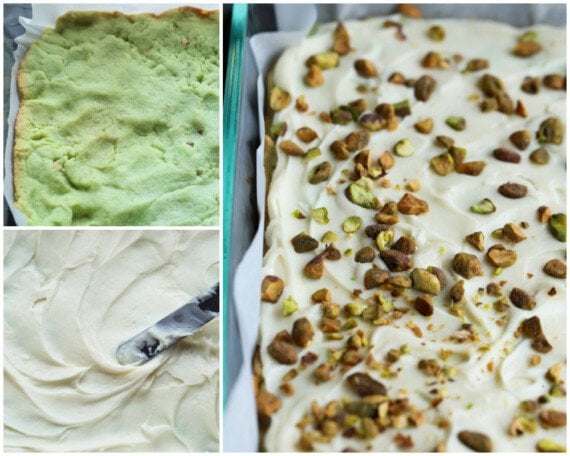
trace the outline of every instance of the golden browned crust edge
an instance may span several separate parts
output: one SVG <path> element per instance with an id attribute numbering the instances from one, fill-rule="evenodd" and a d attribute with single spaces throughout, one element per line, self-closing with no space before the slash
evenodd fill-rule
<path id="1" fill-rule="evenodd" d="M 14 131 L 12 157 L 12 172 L 13 180 L 12 184 L 14 197 L 15 206 L 18 207 L 18 202 L 21 185 L 22 176 L 22 172 L 20 164 L 22 154 L 18 146 L 18 141 L 21 136 L 24 113 L 23 93 L 25 89 L 23 80 L 25 63 L 29 48 L 21 61 L 16 76 L 17 91 L 19 99 L 19 106 L 14 125 Z M 195 14 L 199 18 L 207 19 L 211 18 L 219 22 L 219 9 L 207 10 L 189 6 L 181 6 L 183 7 L 174 8 L 167 10 L 159 14 L 151 13 L 145 13 L 131 14 L 119 12 L 83 11 L 71 11 L 59 17 L 56 22 L 55 31 L 60 26 L 62 21 L 75 15 L 96 14 L 110 18 L 116 18 L 121 16 L 138 17 L 146 16 L 158 19 L 177 11 L 191 13 Z"/>

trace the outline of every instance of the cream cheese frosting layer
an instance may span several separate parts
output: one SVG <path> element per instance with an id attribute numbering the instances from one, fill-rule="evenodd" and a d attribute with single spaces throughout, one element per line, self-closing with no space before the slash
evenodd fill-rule
<path id="1" fill-rule="evenodd" d="M 132 367 L 120 365 L 115 357 L 116 348 L 123 342 L 156 322 L 217 281 L 219 268 L 217 231 L 6 231 L 4 237 L 4 445 L 5 451 L 218 451 L 218 395 L 219 391 L 218 320 L 213 320 L 196 333 L 142 366 Z"/>
<path id="2" fill-rule="evenodd" d="M 537 222 L 537 208 L 545 204 L 555 213 L 566 213 L 566 142 L 545 145 L 550 154 L 550 163 L 540 166 L 530 162 L 529 153 L 541 146 L 534 136 L 542 121 L 553 116 L 566 123 L 566 92 L 543 87 L 533 96 L 519 89 L 525 76 L 542 77 L 551 73 L 566 74 L 565 29 L 544 26 L 532 27 L 543 50 L 528 59 L 510 54 L 520 35 L 526 31 L 499 23 L 470 20 L 412 20 L 397 16 L 345 22 L 353 51 L 340 58 L 339 66 L 323 71 L 324 84 L 313 89 L 303 82 L 308 57 L 330 50 L 336 24 L 320 25 L 317 34 L 286 50 L 274 66 L 273 83 L 291 95 L 291 104 L 273 115 L 272 124 L 286 122 L 287 130 L 277 141 L 277 161 L 267 197 L 268 224 L 266 230 L 267 251 L 263 263 L 263 275 L 277 275 L 286 285 L 277 304 L 262 302 L 259 344 L 266 390 L 281 397 L 281 408 L 273 415 L 263 443 L 268 451 L 298 451 L 301 432 L 297 424 L 310 413 L 312 400 L 324 407 L 329 401 L 358 400 L 345 379 L 355 372 L 365 372 L 386 386 L 389 398 L 405 398 L 426 416 L 422 426 L 390 427 L 373 439 L 349 438 L 339 434 L 313 442 L 314 450 L 401 451 L 399 434 L 413 438 L 413 451 L 431 451 L 442 443 L 450 451 L 469 451 L 456 437 L 463 430 L 485 433 L 491 440 L 495 451 L 536 451 L 536 442 L 546 438 L 565 445 L 566 427 L 544 429 L 531 412 L 537 432 L 514 436 L 508 432 L 515 418 L 521 416 L 520 402 L 548 395 L 549 402 L 540 409 L 565 411 L 565 398 L 549 395 L 552 383 L 544 377 L 548 368 L 566 361 L 566 281 L 543 273 L 544 263 L 554 258 L 565 261 L 566 244 L 553 238 L 546 224 Z M 380 289 L 366 291 L 356 300 L 352 290 L 363 289 L 363 277 L 372 264 L 354 262 L 354 253 L 366 245 L 375 248 L 375 265 L 387 269 L 364 227 L 374 224 L 376 212 L 351 203 L 343 193 L 350 182 L 343 170 L 354 171 L 354 154 L 343 162 L 335 159 L 328 146 L 359 128 L 357 124 L 339 125 L 323 122 L 318 115 L 360 98 L 366 99 L 369 113 L 380 103 L 395 103 L 409 99 L 412 114 L 400 120 L 397 130 L 370 132 L 369 148 L 374 167 L 380 155 L 405 137 L 414 145 L 415 154 L 405 157 L 395 156 L 395 164 L 385 177 L 390 181 L 387 189 L 374 180 L 373 192 L 383 203 L 401 200 L 411 179 L 418 179 L 422 187 L 413 195 L 428 202 L 430 212 L 416 216 L 400 214 L 400 222 L 393 226 L 397 239 L 403 234 L 416 240 L 417 250 L 412 257 L 415 268 L 439 267 L 445 272 L 447 284 L 439 295 L 433 297 L 434 313 L 428 319 L 412 309 L 401 318 L 386 326 L 375 326 L 358 319 L 358 329 L 340 331 L 343 340 L 331 340 L 319 329 L 324 312 L 310 300 L 317 289 L 326 288 L 332 292 L 332 302 L 340 304 L 341 322 L 345 303 L 364 302 Z M 380 364 L 389 350 L 408 345 L 409 353 L 392 365 L 393 378 L 367 366 L 366 361 L 334 372 L 331 380 L 317 384 L 313 375 L 314 368 L 330 359 L 332 351 L 344 350 L 347 338 L 359 329 L 366 333 L 371 347 L 368 353 Z M 306 369 L 278 363 L 266 350 L 279 331 L 290 331 L 294 321 L 304 316 L 311 322 L 316 334 L 307 348 L 296 348 L 299 358 L 312 351 L 319 359 Z M 452 136 L 456 145 L 467 149 L 467 161 L 484 160 L 487 164 L 480 176 L 469 176 L 455 172 L 443 177 L 430 170 L 430 159 L 445 151 L 433 144 L 435 135 Z M 310 280 L 302 273 L 306 263 L 325 248 L 323 242 L 311 253 L 295 253 L 290 240 L 303 231 L 319 241 L 327 231 L 333 231 L 339 239 L 333 243 L 344 256 L 338 261 L 325 261 L 325 272 L 320 280 Z M 480 112 L 481 93 L 476 83 L 486 72 L 501 78 L 511 99 L 523 101 L 529 116 L 508 115 L 498 112 Z M 485 275 L 466 280 L 462 317 L 455 316 L 450 307 L 449 289 L 461 278 L 452 268 L 453 256 L 461 251 L 478 256 Z M 510 305 L 506 312 L 497 312 L 492 303 L 499 298 L 479 293 L 490 282 L 502 282 L 505 299 L 514 286 L 536 297 L 537 307 L 530 312 Z M 528 130 L 533 136 L 518 165 L 495 160 L 491 151 L 502 146 L 517 150 L 508 139 L 517 130 Z M 537 315 L 553 350 L 540 354 L 532 349 L 530 339 L 514 336 L 522 321 Z M 428 73 L 437 83 L 428 102 L 415 100 L 413 88 L 389 83 L 387 78 L 396 71 L 413 80 Z M 485 257 L 486 250 L 498 242 L 518 252 L 515 264 L 496 273 Z M 454 372 L 452 379 L 440 384 L 417 368 L 421 359 L 434 359 Z M 429 51 L 439 52 L 445 59 L 461 53 L 463 61 L 446 70 L 426 69 L 419 63 Z M 517 244 L 494 239 L 491 232 L 511 222 L 518 226 L 524 221 L 526 240 Z M 322 154 L 307 163 L 302 157 L 285 155 L 278 145 L 291 139 L 305 151 L 317 146 Z M 496 188 L 510 180 L 528 186 L 528 195 L 521 199 L 507 199 Z M 328 181 L 314 185 L 307 182 L 312 167 L 326 160 L 333 166 Z M 356 59 L 369 59 L 379 72 L 376 78 L 362 78 L 353 67 Z M 459 344 L 450 340 L 465 322 L 470 324 L 479 341 Z M 483 198 L 491 198 L 497 211 L 489 215 L 475 214 L 468 209 Z M 485 252 L 479 252 L 464 240 L 466 235 L 480 230 L 485 235 Z M 349 216 L 360 216 L 363 225 L 355 234 L 346 235 L 340 225 Z M 476 72 L 462 72 L 470 59 L 488 58 L 490 68 Z M 306 145 L 294 133 L 301 127 L 311 127 L 319 137 Z M 432 25 L 440 25 L 446 31 L 446 39 L 436 43 L 425 36 Z M 467 126 L 464 131 L 454 131 L 444 121 L 451 116 L 464 116 Z M 291 316 L 283 317 L 282 301 L 292 296 L 300 308 Z M 427 118 L 433 119 L 433 131 L 428 135 L 418 133 L 413 124 Z M 329 223 L 319 224 L 311 215 L 311 209 L 324 207 L 328 210 Z M 396 28 L 383 28 L 385 20 L 402 21 L 405 40 L 396 39 Z M 385 291 L 383 295 L 400 308 L 413 306 Z M 299 113 L 294 102 L 302 95 L 310 109 Z M 282 377 L 295 367 L 299 375 L 287 382 Z M 289 397 L 280 388 L 286 382 L 295 392 Z M 532 355 L 540 355 L 540 364 L 531 365 Z M 442 350 L 451 350 L 453 354 L 443 361 Z M 432 400 L 438 395 L 445 399 L 434 407 Z M 419 338 L 410 328 L 413 324 L 422 331 Z M 294 217 L 295 210 L 307 218 Z M 420 293 L 409 291 L 412 299 Z"/>

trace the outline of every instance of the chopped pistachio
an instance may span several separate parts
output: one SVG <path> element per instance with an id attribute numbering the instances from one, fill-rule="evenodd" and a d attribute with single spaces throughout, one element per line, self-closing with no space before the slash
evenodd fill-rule
<path id="1" fill-rule="evenodd" d="M 345 125 L 355 120 L 352 111 L 348 109 L 349 108 L 345 106 L 341 106 L 332 110 L 330 114 L 331 116 L 331 120 L 333 124 L 341 125 Z"/>
<path id="2" fill-rule="evenodd" d="M 516 243 L 520 242 L 526 239 L 526 235 L 524 233 L 521 228 L 512 223 L 508 223 L 502 228 L 501 233 L 501 238 Z"/>
<path id="3" fill-rule="evenodd" d="M 519 41 L 512 49 L 512 53 L 516 56 L 525 58 L 530 57 L 534 55 L 542 50 L 542 46 L 538 42 L 534 41 Z"/>
<path id="4" fill-rule="evenodd" d="M 502 244 L 495 244 L 488 249 L 487 253 L 487 257 L 491 264 L 496 267 L 502 267 L 500 268 L 508 267 L 515 263 L 517 257 L 517 253 L 513 250 L 509 250 L 505 248 Z"/>
<path id="5" fill-rule="evenodd" d="M 491 439 L 487 435 L 477 432 L 464 430 L 458 433 L 458 439 L 465 445 L 471 449 L 477 452 L 493 452 L 493 447 Z"/>
<path id="6" fill-rule="evenodd" d="M 357 59 L 354 63 L 354 67 L 357 73 L 362 77 L 366 78 L 377 77 L 378 73 L 374 65 L 370 60 L 366 59 Z"/>
<path id="7" fill-rule="evenodd" d="M 451 155 L 447 152 L 434 157 L 430 161 L 430 165 L 433 170 L 438 174 L 442 176 L 445 176 L 453 172 L 454 168 L 454 161 Z"/>
<path id="8" fill-rule="evenodd" d="M 287 123 L 285 122 L 274 123 L 270 128 L 270 134 L 271 136 L 276 137 L 281 136 L 285 134 L 287 130 Z"/>
<path id="9" fill-rule="evenodd" d="M 412 285 L 415 290 L 433 295 L 438 295 L 441 291 L 441 284 L 438 278 L 435 274 L 430 273 L 428 270 L 419 268 L 414 268 L 411 273 Z"/>
<path id="10" fill-rule="evenodd" d="M 451 116 L 446 119 L 446 124 L 456 131 L 461 131 L 465 130 L 466 126 L 466 122 L 464 118 L 459 116 Z"/>
<path id="11" fill-rule="evenodd" d="M 305 155 L 305 151 L 294 142 L 291 140 L 285 140 L 281 142 L 279 146 L 282 151 L 283 152 L 288 155 L 295 156 L 303 156 Z"/>
<path id="12" fill-rule="evenodd" d="M 392 105 L 394 109 L 394 113 L 398 116 L 403 118 L 411 114 L 411 107 L 410 103 L 408 99 L 406 99 L 399 102 L 392 104 Z"/>
<path id="13" fill-rule="evenodd" d="M 295 252 L 300 253 L 308 252 L 313 250 L 317 248 L 319 244 L 317 240 L 313 238 L 309 235 L 303 232 L 299 234 L 292 238 L 291 242 L 294 248 Z"/>
<path id="14" fill-rule="evenodd" d="M 546 206 L 540 206 L 537 210 L 537 216 L 540 223 L 544 223 L 548 222 L 552 214 L 552 212 L 550 208 Z"/>
<path id="15" fill-rule="evenodd" d="M 357 251 L 355 255 L 355 261 L 359 263 L 371 263 L 374 259 L 376 255 L 376 254 L 373 248 L 369 246 L 365 246 Z"/>
<path id="16" fill-rule="evenodd" d="M 281 399 L 277 396 L 267 391 L 263 390 L 257 394 L 256 399 L 256 403 L 257 411 L 261 416 L 268 417 L 272 415 L 281 408 Z"/>
<path id="17" fill-rule="evenodd" d="M 326 207 L 322 207 L 320 208 L 315 208 L 311 210 L 311 214 L 313 219 L 316 222 L 320 224 L 329 224 L 328 211 Z"/>
<path id="18" fill-rule="evenodd" d="M 346 190 L 346 195 L 349 200 L 353 203 L 362 207 L 369 209 L 374 209 L 376 206 L 376 198 L 372 192 L 373 182 L 369 179 L 364 177 L 349 185 Z"/>
<path id="19" fill-rule="evenodd" d="M 394 239 L 394 230 L 385 230 L 380 232 L 379 232 L 376 238 L 376 244 L 378 248 L 381 252 L 385 251 L 389 249 L 393 243 Z"/>
<path id="20" fill-rule="evenodd" d="M 421 62 L 421 65 L 425 68 L 433 69 L 438 68 L 442 69 L 445 65 L 440 53 L 439 52 L 429 51 L 424 57 Z"/>
<path id="21" fill-rule="evenodd" d="M 536 426 L 535 422 L 523 416 L 517 416 L 509 428 L 509 434 L 512 436 L 519 436 L 525 433 L 532 433 L 536 432 Z"/>
<path id="22" fill-rule="evenodd" d="M 309 67 L 312 65 L 316 65 L 324 70 L 332 68 L 337 67 L 340 61 L 339 54 L 333 51 L 325 52 L 311 56 L 306 62 L 306 66 Z"/>
<path id="23" fill-rule="evenodd" d="M 311 299 L 315 302 L 320 303 L 326 302 L 330 302 L 332 298 L 332 294 L 327 288 L 323 288 L 316 291 L 311 295 Z"/>
<path id="24" fill-rule="evenodd" d="M 498 160 L 509 163 L 519 163 L 521 160 L 521 155 L 517 152 L 511 149 L 502 147 L 493 150 L 493 156 Z"/>
<path id="25" fill-rule="evenodd" d="M 429 211 L 429 206 L 427 202 L 409 193 L 405 193 L 403 197 L 400 200 L 397 205 L 397 209 L 400 213 L 408 215 L 418 215 Z"/>
<path id="26" fill-rule="evenodd" d="M 509 299 L 515 307 L 525 310 L 533 310 L 536 306 L 536 299 L 525 291 L 519 288 L 515 287 L 511 291 L 509 295 Z"/>
<path id="27" fill-rule="evenodd" d="M 550 155 L 547 149 L 542 147 L 540 147 L 532 152 L 529 157 L 532 162 L 538 165 L 544 165 L 548 163 L 550 159 Z"/>
<path id="28" fill-rule="evenodd" d="M 347 234 L 352 234 L 356 232 L 360 228 L 362 223 L 362 219 L 360 217 L 356 216 L 351 216 L 346 219 L 345 220 L 342 225 L 342 230 Z"/>
<path id="29" fill-rule="evenodd" d="M 414 307 L 421 315 L 425 316 L 429 316 L 433 315 L 433 303 L 431 297 L 427 295 L 423 295 L 416 298 L 413 302 Z"/>
<path id="30" fill-rule="evenodd" d="M 455 171 L 461 174 L 464 174 L 472 176 L 479 176 L 486 166 L 486 161 L 472 161 L 468 162 L 456 163 L 455 167 Z"/>
<path id="31" fill-rule="evenodd" d="M 449 294 L 453 302 L 458 302 L 462 300 L 464 295 L 464 280 L 459 280 L 451 289 Z"/>
<path id="32" fill-rule="evenodd" d="M 306 277 L 313 279 L 320 279 L 324 273 L 324 262 L 323 255 L 319 254 L 311 260 L 305 265 L 304 272 Z"/>
<path id="33" fill-rule="evenodd" d="M 288 298 L 284 299 L 283 304 L 283 317 L 287 317 L 291 315 L 296 312 L 299 308 L 298 304 L 294 298 L 290 296 Z"/>
<path id="34" fill-rule="evenodd" d="M 528 77 L 525 77 L 520 87 L 523 92 L 530 94 L 536 94 L 539 92 L 540 88 L 540 82 L 539 78 L 527 76 Z"/>
<path id="35" fill-rule="evenodd" d="M 292 330 L 292 338 L 296 345 L 303 348 L 307 347 L 313 338 L 315 334 L 311 322 L 306 318 L 300 318 L 294 322 Z"/>
<path id="36" fill-rule="evenodd" d="M 550 143 L 558 145 L 562 143 L 564 128 L 561 121 L 556 117 L 550 117 L 543 121 L 540 125 L 538 131 L 536 135 L 539 142 L 542 143 Z"/>
<path id="37" fill-rule="evenodd" d="M 500 194 L 508 198 L 515 199 L 521 198 L 527 195 L 528 190 L 526 186 L 522 184 L 508 182 L 498 187 L 498 190 Z"/>
<path id="38" fill-rule="evenodd" d="M 386 170 L 392 168 L 395 162 L 394 158 L 390 152 L 386 151 L 384 151 L 379 158 L 378 161 L 381 167 Z"/>
<path id="39" fill-rule="evenodd" d="M 566 263 L 558 259 L 552 259 L 547 262 L 543 268 L 543 271 L 548 275 L 555 278 L 560 278 L 565 279 L 567 274 L 567 268 Z"/>
<path id="40" fill-rule="evenodd" d="M 346 55 L 351 51 L 350 42 L 350 37 L 346 28 L 343 23 L 339 23 L 336 28 L 333 34 L 333 41 L 332 50 L 336 52 L 341 55 Z"/>
<path id="41" fill-rule="evenodd" d="M 566 453 L 567 450 L 565 445 L 549 439 L 542 439 L 537 442 L 536 447 L 537 451 L 542 452 L 557 452 Z"/>
<path id="42" fill-rule="evenodd" d="M 484 235 L 482 232 L 478 231 L 470 234 L 465 237 L 465 240 L 470 244 L 480 251 L 484 251 Z"/>
<path id="43" fill-rule="evenodd" d="M 389 76 L 388 81 L 389 82 L 393 84 L 396 84 L 401 85 L 405 83 L 405 78 L 403 74 L 399 72 L 394 72 Z"/>
<path id="44" fill-rule="evenodd" d="M 336 140 L 330 144 L 329 148 L 332 153 L 337 160 L 346 160 L 350 156 L 347 143 L 343 140 Z"/>
<path id="45" fill-rule="evenodd" d="M 420 133 L 424 134 L 428 134 L 431 133 L 433 126 L 433 120 L 430 118 L 429 118 L 419 121 L 415 124 L 414 123 L 414 128 Z"/>
<path id="46" fill-rule="evenodd" d="M 357 393 L 361 397 L 365 397 L 369 396 L 378 395 L 384 396 L 387 392 L 386 387 L 381 383 L 375 380 L 367 374 L 362 372 L 357 372 L 347 377 L 346 381 L 353 391 Z"/>
<path id="47" fill-rule="evenodd" d="M 489 68 L 489 61 L 486 59 L 480 58 L 476 58 L 471 60 L 467 63 L 466 70 L 466 71 L 470 72 L 474 72 Z"/>
<path id="48" fill-rule="evenodd" d="M 561 242 L 566 242 L 566 213 L 558 213 L 552 215 L 549 220 L 549 224 L 550 230 L 552 234 L 555 238 Z"/>
<path id="49" fill-rule="evenodd" d="M 322 236 L 321 241 L 324 243 L 329 244 L 334 242 L 338 240 L 338 238 L 335 233 L 331 231 L 328 231 Z"/>
<path id="50" fill-rule="evenodd" d="M 299 219 L 305 219 L 306 217 L 299 209 L 295 209 L 292 214 L 293 217 Z"/>
<path id="51" fill-rule="evenodd" d="M 395 242 L 392 246 L 393 249 L 398 250 L 405 254 L 410 255 L 416 252 L 416 245 L 414 239 L 406 236 L 401 236 L 396 243 Z"/>
<path id="52" fill-rule="evenodd" d="M 454 271 L 466 279 L 471 279 L 472 277 L 484 275 L 481 266 L 481 265 L 477 257 L 468 253 L 460 252 L 454 256 L 453 263 L 453 267 Z"/>
<path id="53" fill-rule="evenodd" d="M 298 359 L 298 356 L 293 345 L 289 341 L 280 339 L 280 332 L 268 346 L 268 352 L 278 363 L 283 364 L 291 365 L 296 363 Z M 286 335 L 290 338 L 288 334 Z"/>
<path id="54" fill-rule="evenodd" d="M 270 92 L 270 97 L 269 104 L 271 109 L 275 111 L 279 111 L 283 109 L 289 105 L 291 101 L 291 95 L 286 91 L 274 85 Z"/>
<path id="55" fill-rule="evenodd" d="M 413 265 L 411 260 L 408 256 L 401 252 L 393 249 L 390 249 L 386 251 L 380 252 L 380 256 L 390 271 L 394 272 L 398 272 L 405 271 L 411 269 Z"/>
<path id="56" fill-rule="evenodd" d="M 446 35 L 445 31 L 442 27 L 438 25 L 434 25 L 429 28 L 427 34 L 430 39 L 437 42 L 440 42 L 444 40 Z"/>
<path id="57" fill-rule="evenodd" d="M 332 169 L 330 162 L 324 162 L 315 166 L 311 171 L 308 179 L 310 184 L 318 184 L 324 182 L 329 179 Z"/>
<path id="58" fill-rule="evenodd" d="M 386 123 L 384 119 L 380 116 L 376 114 L 370 113 L 366 113 L 368 114 L 364 114 L 359 118 L 358 123 L 364 128 L 371 131 L 377 131 L 383 128 Z"/>
<path id="59" fill-rule="evenodd" d="M 414 89 L 414 93 L 417 100 L 424 101 L 428 101 L 430 97 L 435 89 L 436 85 L 436 81 L 431 76 L 427 75 L 423 75 L 415 82 Z"/>
<path id="60" fill-rule="evenodd" d="M 453 146 L 455 142 L 454 139 L 446 136 L 441 135 L 437 135 L 435 139 L 435 142 L 437 146 L 447 149 Z"/>
<path id="61" fill-rule="evenodd" d="M 543 85 L 553 90 L 564 90 L 566 84 L 565 77 L 560 74 L 551 74 L 544 76 L 543 81 Z"/>
<path id="62" fill-rule="evenodd" d="M 318 87 L 324 84 L 324 77 L 321 69 L 317 64 L 312 64 L 309 68 L 307 73 L 304 78 L 305 84 L 310 87 Z"/>
<path id="63" fill-rule="evenodd" d="M 492 213 L 496 211 L 496 207 L 495 206 L 491 200 L 487 198 L 485 198 L 480 201 L 474 205 L 470 206 L 470 210 L 475 213 L 480 214 L 488 214 Z"/>
<path id="64" fill-rule="evenodd" d="M 366 271 L 364 278 L 364 285 L 367 290 L 375 288 L 387 281 L 390 275 L 387 271 L 374 267 Z"/>
<path id="65" fill-rule="evenodd" d="M 521 130 L 513 133 L 509 136 L 509 139 L 513 145 L 514 145 L 520 150 L 525 150 L 529 145 L 531 141 L 531 135 L 529 131 L 525 130 Z"/>
<path id="66" fill-rule="evenodd" d="M 553 410 L 542 410 L 539 414 L 539 421 L 542 427 L 546 429 L 562 427 L 566 426 L 566 413 L 561 411 Z"/>
<path id="67" fill-rule="evenodd" d="M 261 289 L 261 299 L 264 301 L 274 303 L 278 301 L 283 291 L 284 285 L 284 281 L 278 277 L 273 275 L 268 275 L 263 278 Z"/>
<path id="68" fill-rule="evenodd" d="M 478 83 L 479 88 L 481 89 L 486 96 L 494 98 L 499 94 L 504 92 L 505 88 L 503 82 L 498 78 L 494 76 L 489 74 L 484 74 L 480 79 Z"/>
<path id="69" fill-rule="evenodd" d="M 480 102 L 479 106 L 482 112 L 490 112 L 495 111 L 499 109 L 499 105 L 497 100 L 494 98 L 486 98 Z"/>
<path id="70" fill-rule="evenodd" d="M 305 143 L 309 143 L 316 139 L 318 136 L 316 132 L 312 129 L 309 127 L 302 127 L 298 129 L 297 128 L 296 134 L 297 138 L 301 140 L 301 141 Z"/>

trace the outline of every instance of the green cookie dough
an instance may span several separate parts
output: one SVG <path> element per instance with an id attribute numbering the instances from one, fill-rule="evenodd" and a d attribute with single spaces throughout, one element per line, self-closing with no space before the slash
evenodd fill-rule
<path id="1" fill-rule="evenodd" d="M 21 63 L 18 74 L 20 105 L 16 125 L 14 149 L 14 183 L 16 206 L 25 214 L 29 225 L 219 225 L 219 108 L 218 13 L 183 7 L 159 15 L 92 12 L 70 12 L 59 18 L 55 28 L 46 30 L 38 41 L 32 44 Z"/>

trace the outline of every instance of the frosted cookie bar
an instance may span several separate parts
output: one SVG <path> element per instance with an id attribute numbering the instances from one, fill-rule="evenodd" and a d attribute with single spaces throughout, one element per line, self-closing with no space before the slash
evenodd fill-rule
<path id="1" fill-rule="evenodd" d="M 561 451 L 565 449 L 566 270 L 565 139 L 566 69 L 565 29 L 546 26 L 518 29 L 502 23 L 473 20 L 425 20 L 394 16 L 321 25 L 316 33 L 284 51 L 269 75 L 266 159 L 269 182 L 259 350 L 255 365 L 257 402 L 264 448 L 270 451 Z"/>

